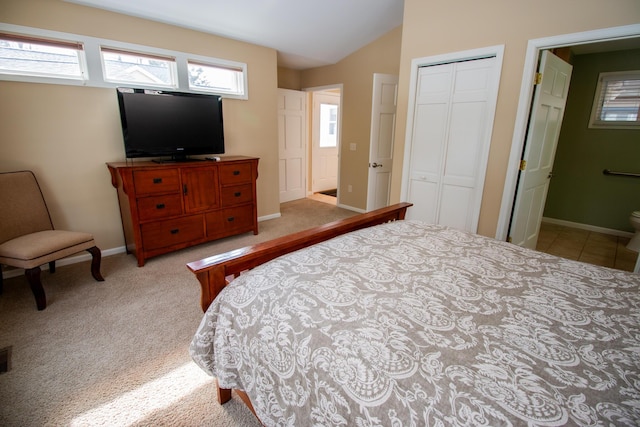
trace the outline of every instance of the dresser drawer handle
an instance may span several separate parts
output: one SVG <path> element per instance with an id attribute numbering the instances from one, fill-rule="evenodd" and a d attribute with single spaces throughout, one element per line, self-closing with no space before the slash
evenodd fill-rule
<path id="1" fill-rule="evenodd" d="M 176 234 L 180 233 L 179 232 L 179 229 L 174 229 L 170 230 L 170 233 L 175 235 Z"/>
<path id="2" fill-rule="evenodd" d="M 158 184 L 162 183 L 162 178 L 153 178 L 153 182 L 154 184 Z"/>
<path id="3" fill-rule="evenodd" d="M 234 195 L 235 197 L 239 197 L 241 196 L 241 192 L 235 192 Z"/>
<path id="4" fill-rule="evenodd" d="M 240 175 L 240 171 L 238 170 L 234 170 L 233 173 L 233 175 L 238 176 L 236 175 Z"/>
<path id="5" fill-rule="evenodd" d="M 165 204 L 163 203 L 159 203 L 161 204 L 157 204 L 156 207 L 158 209 L 163 209 L 165 208 Z"/>
<path id="6" fill-rule="evenodd" d="M 233 222 L 235 218 L 233 217 L 228 217 L 227 220 L 229 222 Z"/>

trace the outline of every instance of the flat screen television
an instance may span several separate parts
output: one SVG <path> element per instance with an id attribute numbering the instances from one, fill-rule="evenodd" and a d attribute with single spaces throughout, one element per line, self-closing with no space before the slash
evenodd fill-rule
<path id="1" fill-rule="evenodd" d="M 117 88 L 117 92 L 126 158 L 155 157 L 168 157 L 172 161 L 188 161 L 192 155 L 221 154 L 225 152 L 222 107 L 221 96 L 159 90 L 128 88 Z"/>

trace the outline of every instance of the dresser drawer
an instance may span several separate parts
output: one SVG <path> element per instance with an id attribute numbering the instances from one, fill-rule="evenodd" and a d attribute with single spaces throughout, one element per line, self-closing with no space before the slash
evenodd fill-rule
<path id="1" fill-rule="evenodd" d="M 252 182 L 252 163 L 237 163 L 235 164 L 220 164 L 219 170 L 220 174 L 220 181 L 221 185 L 231 185 L 235 184 L 248 183 Z"/>
<path id="2" fill-rule="evenodd" d="M 165 218 L 182 214 L 182 198 L 180 194 L 167 194 L 169 195 L 153 196 L 141 198 L 137 199 L 138 216 L 140 221 L 145 221 L 149 220 Z"/>
<path id="3" fill-rule="evenodd" d="M 176 192 L 180 192 L 180 183 L 179 170 L 176 168 L 172 169 L 142 170 L 133 171 L 133 179 L 136 195 L 140 196 L 141 195 L 163 193 Z"/>
<path id="4" fill-rule="evenodd" d="M 225 187 L 223 187 L 221 192 L 222 206 L 227 207 L 243 203 L 249 202 L 253 200 L 253 188 L 251 184 L 244 184 L 244 185 Z"/>
<path id="5" fill-rule="evenodd" d="M 156 249 L 203 239 L 205 235 L 204 230 L 202 215 L 195 215 L 181 218 L 142 224 L 141 227 L 142 240 L 145 250 L 152 250 Z"/>
<path id="6" fill-rule="evenodd" d="M 206 215 L 207 237 L 213 237 L 230 235 L 242 231 L 249 231 L 253 229 L 253 205 L 223 209 L 219 211 L 209 213 Z"/>

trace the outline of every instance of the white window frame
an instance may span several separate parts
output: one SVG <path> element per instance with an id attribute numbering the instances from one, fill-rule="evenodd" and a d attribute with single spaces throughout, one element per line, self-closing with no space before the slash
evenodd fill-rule
<path id="1" fill-rule="evenodd" d="M 598 116 L 603 107 L 605 84 L 612 81 L 627 80 L 638 80 L 640 84 L 640 70 L 633 70 L 629 71 L 609 72 L 603 72 L 599 74 L 596 90 L 589 123 L 589 128 L 596 129 L 640 129 L 640 110 L 635 121 L 621 120 L 600 120 Z"/>
<path id="2" fill-rule="evenodd" d="M 86 71 L 81 79 L 74 79 L 7 73 L 0 72 L 0 80 L 82 86 L 115 88 L 123 85 L 147 88 L 167 89 L 167 86 L 155 85 L 146 85 L 139 83 L 132 83 L 112 82 L 105 80 L 101 52 L 101 48 L 106 48 L 125 51 L 134 54 L 157 56 L 167 58 L 175 58 L 177 78 L 177 84 L 173 89 L 185 92 L 202 93 L 212 93 L 220 95 L 224 98 L 228 98 L 244 100 L 248 100 L 248 83 L 247 64 L 235 61 L 152 47 L 86 36 L 3 23 L 0 23 L 0 32 L 9 33 L 44 39 L 59 40 L 71 40 L 76 41 L 84 46 L 84 58 L 86 62 Z M 213 66 L 217 66 L 242 70 L 243 78 L 242 90 L 238 93 L 220 92 L 190 88 L 189 83 L 187 66 L 189 61 L 209 64 Z"/>
<path id="3" fill-rule="evenodd" d="M 195 65 L 198 66 L 209 67 L 234 71 L 239 72 L 242 77 L 238 84 L 239 90 L 234 95 L 243 95 L 246 91 L 246 85 L 247 65 L 235 62 L 218 60 L 216 63 L 211 63 L 209 59 L 204 57 L 198 57 L 201 59 L 197 59 L 193 56 L 190 56 L 187 60 L 187 78 L 189 71 L 189 66 Z M 230 94 L 234 94 L 234 93 L 224 89 L 216 90 L 212 88 L 200 87 L 193 87 L 189 80 L 189 88 L 194 91 L 221 94 L 225 93 Z"/>
<path id="4" fill-rule="evenodd" d="M 69 53 L 73 52 L 77 60 L 77 69 L 78 75 L 58 73 L 51 71 L 43 71 L 7 69 L 0 69 L 0 73 L 18 75 L 80 81 L 84 79 L 87 74 L 87 63 L 84 53 L 84 46 L 79 42 L 75 40 L 63 40 L 31 36 L 27 36 L 20 34 L 15 34 L 3 31 L 1 36 L 3 40 L 7 40 L 10 42 L 14 42 L 65 50 Z"/>
<path id="5" fill-rule="evenodd" d="M 137 85 L 154 86 L 176 89 L 178 88 L 177 69 L 176 61 L 174 57 L 167 57 L 149 54 L 142 52 L 134 52 L 130 50 L 116 49 L 103 45 L 100 48 L 101 61 L 102 65 L 102 75 L 105 81 L 105 82 L 114 83 L 118 85 L 139 86 Z M 146 83 L 135 80 L 119 79 L 107 77 L 107 65 L 105 55 L 105 53 L 117 53 L 143 59 L 154 59 L 164 61 L 168 66 L 168 71 L 169 82 L 167 83 L 160 81 L 153 83 Z M 155 78 L 150 73 L 145 71 L 144 74 L 148 74 L 150 78 Z"/>

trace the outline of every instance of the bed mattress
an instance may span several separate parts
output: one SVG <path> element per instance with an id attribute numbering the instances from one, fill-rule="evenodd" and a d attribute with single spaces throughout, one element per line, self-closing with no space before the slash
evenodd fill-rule
<path id="1" fill-rule="evenodd" d="M 640 425 L 640 275 L 575 262 L 453 229 L 414 221 L 397 221 L 351 233 L 281 257 L 254 269 L 231 282 L 208 308 L 190 346 L 191 357 L 201 368 L 218 379 L 220 387 L 245 390 L 264 425 L 414 426 L 497 425 Z"/>

